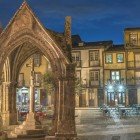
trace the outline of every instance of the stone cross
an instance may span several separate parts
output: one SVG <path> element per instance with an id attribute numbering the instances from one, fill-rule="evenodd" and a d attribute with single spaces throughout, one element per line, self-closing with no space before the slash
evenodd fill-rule
<path id="1" fill-rule="evenodd" d="M 35 100 L 34 102 L 35 98 L 35 95 L 34 90 L 35 92 L 34 78 L 35 71 L 34 70 L 34 60 L 32 56 L 31 61 L 31 63 L 26 65 L 27 67 L 31 67 L 30 81 L 30 99 L 29 112 L 32 113 L 30 112 L 34 113 L 35 109 Z"/>

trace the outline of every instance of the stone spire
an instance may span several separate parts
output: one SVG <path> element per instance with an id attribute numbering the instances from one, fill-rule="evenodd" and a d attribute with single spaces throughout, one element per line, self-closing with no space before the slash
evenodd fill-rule
<path id="1" fill-rule="evenodd" d="M 0 35 L 2 31 L 2 25 L 0 21 Z"/>
<path id="2" fill-rule="evenodd" d="M 64 33 L 66 41 L 67 47 L 66 45 L 67 49 L 66 47 L 67 53 L 66 51 L 67 56 L 72 63 L 71 49 L 72 51 L 72 44 L 71 31 L 71 17 L 70 16 L 66 16 L 65 21 L 65 32 Z"/>
<path id="3" fill-rule="evenodd" d="M 70 16 L 66 16 L 65 21 L 65 36 L 67 45 L 70 45 L 70 47 L 72 43 L 71 40 L 71 17 Z"/>

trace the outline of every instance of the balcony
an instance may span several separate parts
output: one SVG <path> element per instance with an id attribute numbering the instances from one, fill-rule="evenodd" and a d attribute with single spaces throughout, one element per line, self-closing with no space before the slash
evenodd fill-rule
<path id="1" fill-rule="evenodd" d="M 96 66 L 100 66 L 100 61 L 97 61 L 89 60 L 89 66 L 92 67 Z"/>
<path id="2" fill-rule="evenodd" d="M 100 83 L 98 79 L 98 81 L 91 80 L 90 79 L 89 84 L 91 87 L 94 86 L 99 86 Z"/>

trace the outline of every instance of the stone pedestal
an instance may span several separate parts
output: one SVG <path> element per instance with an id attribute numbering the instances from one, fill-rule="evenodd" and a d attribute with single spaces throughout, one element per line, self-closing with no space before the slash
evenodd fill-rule
<path id="1" fill-rule="evenodd" d="M 37 134 L 38 137 L 40 135 L 41 137 L 44 133 L 44 130 L 43 130 L 41 125 L 38 123 L 36 121 L 34 117 L 34 113 L 30 112 L 31 113 L 27 114 L 26 122 L 25 120 L 22 125 L 20 125 L 16 128 L 15 129 L 15 130 L 11 132 L 11 137 L 17 137 L 15 138 L 19 137 L 23 137 L 22 138 L 29 136 L 33 136 L 33 137 Z"/>
<path id="2" fill-rule="evenodd" d="M 2 112 L 2 121 L 4 126 L 14 125 L 17 124 L 17 112 L 13 112 L 5 111 L 6 112 Z"/>

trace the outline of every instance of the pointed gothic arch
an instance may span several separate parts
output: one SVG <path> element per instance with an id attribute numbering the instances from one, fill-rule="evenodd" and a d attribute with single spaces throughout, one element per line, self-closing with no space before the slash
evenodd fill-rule
<path id="1" fill-rule="evenodd" d="M 0 89 L 1 101 L 0 110 L 3 115 L 3 121 L 5 125 L 15 124 L 17 120 L 16 119 L 16 95 L 15 97 L 16 91 L 17 77 L 20 69 L 25 61 L 32 55 L 36 52 L 42 53 L 50 62 L 52 69 L 53 73 L 56 75 L 57 83 L 55 100 L 57 100 L 55 107 L 55 122 L 54 120 L 55 127 L 54 131 L 56 137 L 65 136 L 72 137 L 76 136 L 75 125 L 75 96 L 74 91 L 75 69 L 75 65 L 71 63 L 71 57 L 70 59 L 71 52 L 68 46 L 71 46 L 70 42 L 71 42 L 70 28 L 69 21 L 66 24 L 65 35 L 63 34 L 57 33 L 44 28 L 43 26 L 36 17 L 26 2 L 24 2 L 13 18 L 8 25 L 3 31 L 0 36 L 0 80 L 1 78 Z M 1 77 L 4 76 L 4 79 Z"/>

